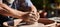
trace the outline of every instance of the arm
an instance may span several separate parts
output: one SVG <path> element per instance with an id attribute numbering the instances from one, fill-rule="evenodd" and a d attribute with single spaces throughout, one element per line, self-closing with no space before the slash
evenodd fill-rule
<path id="1" fill-rule="evenodd" d="M 15 10 L 9 7 L 5 4 L 1 3 L 3 4 L 0 4 L 0 6 L 4 8 L 4 9 L 8 12 L 3 14 L 6 16 L 12 16 L 16 18 L 21 18 L 22 15 L 27 16 L 24 14 L 28 14 L 26 12 L 22 12 L 17 10 Z M 37 11 L 35 7 L 31 2 L 30 0 L 29 2 L 27 2 L 29 7 L 31 7 L 31 11 L 34 11 L 35 16 L 37 12 Z M 1 12 L 0 11 L 0 13 L 1 13 Z"/>
<path id="2" fill-rule="evenodd" d="M 5 15 L 5 16 L 11 16 L 16 18 L 21 18 L 21 16 L 27 14 L 28 12 L 21 12 L 21 11 L 15 10 L 9 7 L 6 4 L 3 4 L 4 3 L 0 4 L 0 7 L 2 7 L 0 8 L 1 9 L 0 14 Z M 1 8 L 2 8 L 2 9 Z"/>

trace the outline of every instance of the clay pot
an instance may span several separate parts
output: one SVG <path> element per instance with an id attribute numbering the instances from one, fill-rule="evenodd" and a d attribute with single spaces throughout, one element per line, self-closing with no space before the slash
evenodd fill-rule
<path id="1" fill-rule="evenodd" d="M 55 21 L 49 20 L 45 18 L 41 18 L 37 21 L 40 23 L 42 23 L 47 27 L 56 27 L 56 23 L 57 24 Z"/>

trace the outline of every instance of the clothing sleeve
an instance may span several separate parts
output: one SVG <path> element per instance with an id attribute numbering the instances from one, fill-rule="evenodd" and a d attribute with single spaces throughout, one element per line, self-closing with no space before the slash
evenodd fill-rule
<path id="1" fill-rule="evenodd" d="M 29 7 L 33 4 L 32 3 L 30 0 L 25 0 L 25 3 L 27 3 Z"/>

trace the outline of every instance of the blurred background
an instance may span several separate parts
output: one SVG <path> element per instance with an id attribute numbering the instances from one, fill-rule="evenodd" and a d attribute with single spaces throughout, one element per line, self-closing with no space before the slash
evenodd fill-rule
<path id="1" fill-rule="evenodd" d="M 31 0 L 32 2 L 36 7 L 40 13 L 40 17 L 43 18 L 47 18 L 56 17 L 60 17 L 60 0 Z"/>

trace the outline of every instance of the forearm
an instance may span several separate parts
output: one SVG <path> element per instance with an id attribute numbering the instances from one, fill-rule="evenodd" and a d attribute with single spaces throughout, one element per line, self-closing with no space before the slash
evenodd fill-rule
<path id="1" fill-rule="evenodd" d="M 24 12 L 20 11 L 10 8 L 6 10 L 9 10 L 7 11 L 14 15 L 22 16 L 23 15 L 28 13 L 29 12 Z"/>
<path id="2" fill-rule="evenodd" d="M 9 12 L 13 12 L 11 13 L 17 12 L 21 14 L 26 14 L 24 12 L 16 10 L 12 8 L 11 8 L 5 4 L 3 3 L 1 3 L 0 6 Z"/>
<path id="3" fill-rule="evenodd" d="M 29 12 L 23 12 L 16 10 L 12 9 L 8 9 L 10 13 L 11 13 L 13 17 L 20 18 L 24 15 L 25 15 Z"/>
<path id="4" fill-rule="evenodd" d="M 0 14 L 5 15 L 5 16 L 11 16 L 16 18 L 19 18 L 24 15 L 27 14 L 28 12 L 23 12 L 13 9 L 4 4 L 4 6 L 2 4 L 1 6 L 3 9 L 1 9 Z M 2 6 L 3 6 L 3 7 Z M 5 7 L 4 7 L 5 6 Z"/>
<path id="5" fill-rule="evenodd" d="M 0 10 L 0 14 L 6 16 L 10 16 L 16 18 L 23 18 L 21 17 L 25 14 L 21 13 L 13 11 L 13 12 L 8 12 L 4 10 Z M 16 13 L 12 13 L 14 12 L 15 12 Z M 24 13 L 26 14 L 28 13 Z"/>

